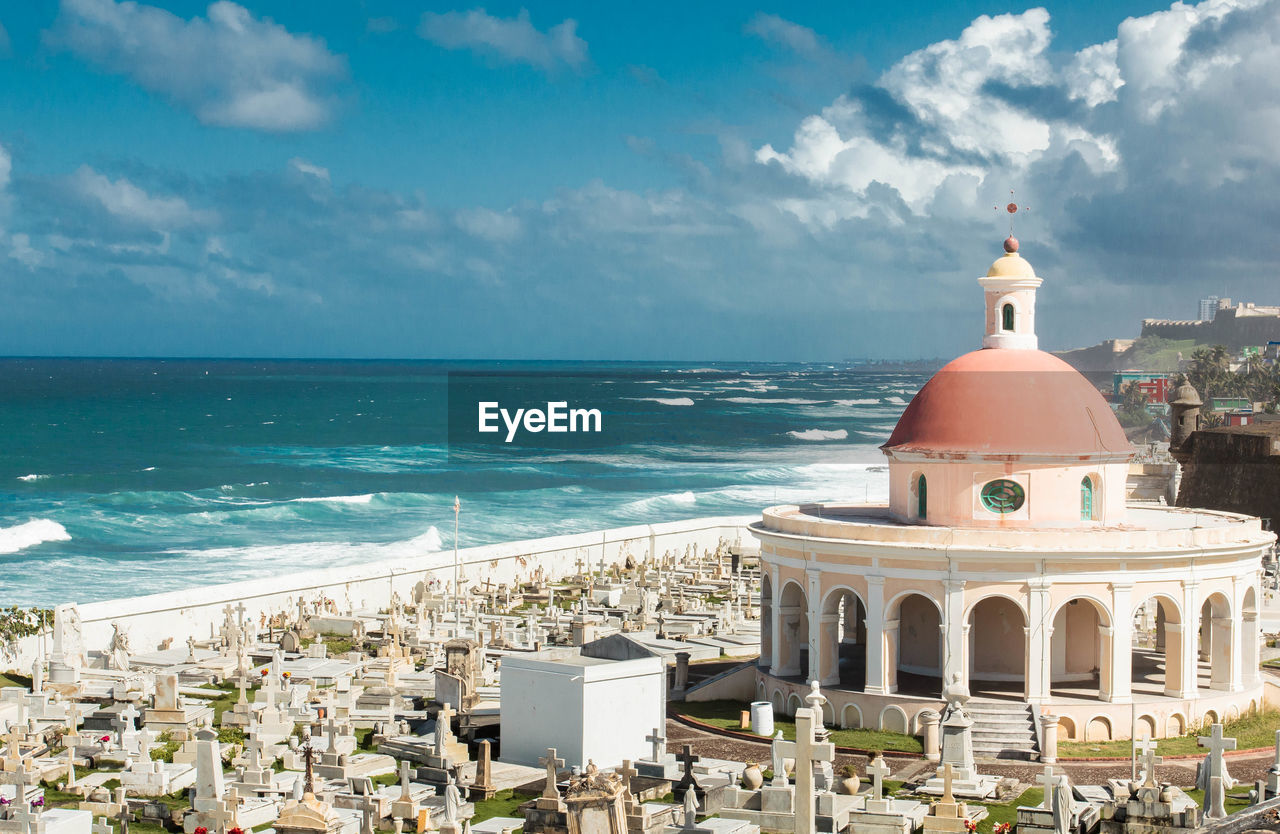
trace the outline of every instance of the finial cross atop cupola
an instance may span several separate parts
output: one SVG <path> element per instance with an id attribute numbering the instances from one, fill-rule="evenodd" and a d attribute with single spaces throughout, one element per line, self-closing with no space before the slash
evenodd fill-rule
<path id="1" fill-rule="evenodd" d="M 1013 236 L 1014 230 L 1014 222 L 1019 212 L 1025 212 L 1030 211 L 1030 206 L 1020 205 L 1014 201 L 1014 190 L 1010 188 L 1010 202 L 1003 207 L 999 206 L 993 207 L 996 212 L 1004 211 L 1008 215 L 1009 223 L 1009 237 L 1014 243 L 1014 251 L 1016 251 L 1016 240 Z"/>
<path id="2" fill-rule="evenodd" d="M 1039 346 L 1034 327 L 1035 293 L 1041 282 L 1028 262 L 1019 255 L 1019 242 L 1013 235 L 1013 223 L 1018 213 L 1030 209 L 1013 201 L 1014 192 L 1010 190 L 1011 200 L 1002 210 L 1010 216 L 1009 237 L 1003 242 L 1004 254 L 993 263 L 986 276 L 979 280 L 985 292 L 986 322 L 983 348 L 994 348 L 1036 350 Z"/>

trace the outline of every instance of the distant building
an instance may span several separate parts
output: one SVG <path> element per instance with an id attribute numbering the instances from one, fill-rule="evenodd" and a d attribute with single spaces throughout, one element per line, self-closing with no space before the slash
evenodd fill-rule
<path id="1" fill-rule="evenodd" d="M 1113 397 L 1118 401 L 1130 383 L 1137 383 L 1140 390 L 1146 395 L 1148 403 L 1166 403 L 1172 386 L 1173 374 L 1154 372 L 1147 372 L 1135 370 L 1124 370 L 1113 373 Z"/>
<path id="2" fill-rule="evenodd" d="M 1203 345 L 1223 345 L 1236 352 L 1246 346 L 1264 345 L 1273 340 L 1280 340 L 1280 307 L 1260 305 L 1250 302 L 1244 302 L 1232 305 L 1230 299 L 1221 298 L 1212 320 L 1178 321 L 1159 319 L 1144 319 L 1141 334 L 1143 338 L 1156 337 L 1174 340 L 1192 340 Z"/>
<path id="3" fill-rule="evenodd" d="M 1209 296 L 1199 300 L 1199 321 L 1210 322 L 1213 320 L 1219 307 L 1220 297 L 1216 296 Z"/>

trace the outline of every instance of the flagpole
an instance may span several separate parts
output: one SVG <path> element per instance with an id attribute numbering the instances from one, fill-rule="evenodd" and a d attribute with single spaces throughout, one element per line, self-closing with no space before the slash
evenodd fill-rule
<path id="1" fill-rule="evenodd" d="M 461 637 L 460 582 L 460 563 L 458 543 L 458 530 L 460 506 L 460 500 L 456 495 L 453 507 L 455 515 L 455 525 L 453 541 L 454 547 L 454 593 L 455 599 L 454 603 L 455 621 L 455 637 Z"/>

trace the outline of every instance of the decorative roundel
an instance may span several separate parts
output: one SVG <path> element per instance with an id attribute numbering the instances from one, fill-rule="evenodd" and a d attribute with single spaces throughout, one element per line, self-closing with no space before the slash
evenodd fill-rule
<path id="1" fill-rule="evenodd" d="M 998 479 L 987 483 L 983 486 L 980 496 L 983 506 L 989 511 L 1000 514 L 1012 513 L 1022 507 L 1025 501 L 1025 492 L 1021 485 L 1011 480 L 1005 479 Z"/>
<path id="2" fill-rule="evenodd" d="M 1010 202 L 1006 207 L 1006 211 L 1010 214 L 1016 214 L 1019 208 L 1016 203 Z"/>

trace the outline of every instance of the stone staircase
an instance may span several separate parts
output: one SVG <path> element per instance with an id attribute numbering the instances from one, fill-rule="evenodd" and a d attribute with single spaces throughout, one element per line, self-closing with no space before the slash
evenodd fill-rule
<path id="1" fill-rule="evenodd" d="M 965 705 L 965 711 L 973 718 L 972 741 L 975 759 L 1014 759 L 1028 761 L 1039 761 L 1038 739 L 1035 726 L 1035 713 L 1029 704 L 1020 701 L 978 700 L 974 699 Z"/>

